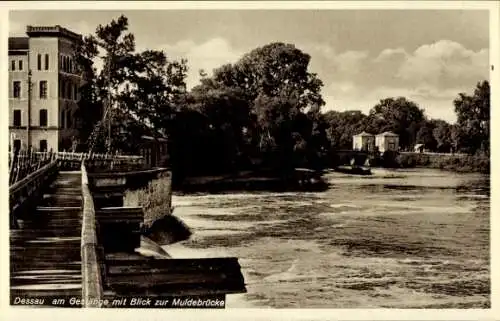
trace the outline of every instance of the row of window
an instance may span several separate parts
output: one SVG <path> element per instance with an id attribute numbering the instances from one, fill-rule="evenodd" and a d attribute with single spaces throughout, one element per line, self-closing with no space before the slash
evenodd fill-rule
<path id="1" fill-rule="evenodd" d="M 47 99 L 48 95 L 48 82 L 45 80 L 41 80 L 43 81 L 39 81 L 39 98 L 42 99 Z M 15 98 L 21 98 L 21 81 L 14 81 L 13 84 L 13 95 L 11 95 Z"/>
<path id="2" fill-rule="evenodd" d="M 43 139 L 39 141 L 39 148 L 41 152 L 46 152 L 47 150 L 47 140 Z M 21 140 L 19 139 L 15 139 L 13 143 L 14 152 L 20 150 L 21 146 Z"/>
<path id="3" fill-rule="evenodd" d="M 17 63 L 17 70 L 22 71 L 23 69 L 23 60 L 17 60 L 19 61 L 13 60 L 11 62 L 11 69 L 12 71 L 16 71 L 16 61 Z"/>
<path id="4" fill-rule="evenodd" d="M 64 128 L 72 128 L 72 118 L 71 111 L 66 111 L 65 113 L 64 109 L 61 113 L 61 127 Z"/>
<path id="5" fill-rule="evenodd" d="M 59 94 L 60 98 L 77 100 L 78 90 L 78 86 L 69 82 L 59 81 Z M 44 80 L 39 81 L 39 93 L 38 97 L 41 99 L 47 99 L 48 95 L 48 82 Z M 17 98 L 21 98 L 21 81 L 13 81 L 13 93 L 12 97 Z"/>
<path id="6" fill-rule="evenodd" d="M 42 56 L 43 55 L 39 54 L 37 56 L 37 68 L 38 70 L 42 70 Z M 47 54 L 44 55 L 45 69 L 43 70 L 49 70 L 49 55 Z"/>
<path id="7" fill-rule="evenodd" d="M 63 71 L 68 73 L 72 73 L 75 71 L 75 67 L 73 63 L 73 59 L 67 56 L 59 55 L 59 69 Z M 37 54 L 37 70 L 49 70 L 50 66 L 49 54 L 41 55 L 43 54 Z M 15 70 L 22 71 L 23 69 L 23 60 L 11 60 L 11 71 L 17 71 Z M 44 64 L 41 63 L 44 62 Z"/>
<path id="8" fill-rule="evenodd" d="M 42 127 L 47 127 L 48 123 L 48 113 L 47 109 L 41 109 L 39 112 L 39 126 Z M 21 110 L 17 109 L 13 111 L 13 126 L 22 126 L 21 119 Z"/>
<path id="9" fill-rule="evenodd" d="M 78 87 L 77 85 L 67 81 L 61 80 L 59 82 L 59 95 L 61 98 L 68 99 L 77 100 L 78 91 Z"/>
<path id="10" fill-rule="evenodd" d="M 64 128 L 72 128 L 73 123 L 72 120 L 72 115 L 70 111 L 62 111 L 61 114 L 61 127 Z M 47 127 L 48 125 L 48 113 L 47 109 L 41 109 L 39 112 L 39 126 L 42 127 Z M 13 126 L 17 127 L 22 126 L 21 115 L 21 110 L 16 109 L 15 111 L 14 109 L 13 120 Z"/>
<path id="11" fill-rule="evenodd" d="M 60 56 L 59 59 L 59 69 L 65 72 L 69 73 L 73 73 L 75 70 L 75 66 L 74 66 L 72 58 L 71 58 L 67 56 Z"/>

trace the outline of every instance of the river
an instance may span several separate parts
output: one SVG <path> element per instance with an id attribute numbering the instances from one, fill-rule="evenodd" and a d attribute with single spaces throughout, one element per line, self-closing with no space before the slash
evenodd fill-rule
<path id="1" fill-rule="evenodd" d="M 222 195 L 186 195 L 173 197 L 174 213 L 192 229 L 193 235 L 189 240 L 165 247 L 173 257 L 197 257 L 234 256 L 239 258 L 248 292 L 244 294 L 228 295 L 226 307 L 313 308 L 484 308 L 490 306 L 490 240 L 490 177 L 478 174 L 460 174 L 428 169 L 394 170 L 375 169 L 372 176 L 363 177 L 332 173 L 325 176 L 331 185 L 328 191 L 313 193 L 229 193 Z"/>

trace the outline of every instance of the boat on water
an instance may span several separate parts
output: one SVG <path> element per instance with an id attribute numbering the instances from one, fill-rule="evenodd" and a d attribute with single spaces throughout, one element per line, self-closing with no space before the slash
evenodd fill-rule
<path id="1" fill-rule="evenodd" d="M 344 165 L 342 166 L 337 166 L 335 169 L 336 172 L 347 173 L 345 174 L 362 175 L 372 175 L 371 168 L 364 167 L 358 166 Z"/>
<path id="2" fill-rule="evenodd" d="M 349 165 L 340 165 L 335 168 L 335 171 L 348 174 L 357 175 L 370 175 L 372 174 L 370 165 L 370 161 L 367 157 L 364 164 L 360 165 L 356 164 L 356 162 L 354 158 L 353 158 L 350 163 Z"/>

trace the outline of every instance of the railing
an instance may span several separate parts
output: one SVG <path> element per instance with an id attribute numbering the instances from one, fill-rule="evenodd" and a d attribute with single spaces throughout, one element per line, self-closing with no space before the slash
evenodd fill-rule
<path id="1" fill-rule="evenodd" d="M 43 185 L 53 177 L 57 172 L 57 161 L 52 161 L 20 180 L 16 182 L 9 187 L 9 205 L 11 220 L 11 227 L 15 228 L 17 224 L 17 219 L 22 217 L 25 212 L 27 212 L 32 203 L 31 201 L 40 195 Z"/>
<path id="2" fill-rule="evenodd" d="M 21 150 L 9 156 L 9 186 L 19 181 L 43 167 L 53 161 L 56 155 L 53 153 L 48 152 L 42 153 L 36 152 L 33 150 Z"/>
<path id="3" fill-rule="evenodd" d="M 99 307 L 99 302 L 103 295 L 103 288 L 101 276 L 101 267 L 99 263 L 98 250 L 98 244 L 96 228 L 96 217 L 93 199 L 88 186 L 88 178 L 84 161 L 81 165 L 82 181 L 83 217 L 81 237 L 82 280 L 82 298 L 84 301 L 84 307 Z"/>
<path id="4" fill-rule="evenodd" d="M 141 156 L 110 154 L 97 154 L 83 153 L 57 152 L 56 156 L 62 168 L 71 168 L 75 169 L 80 167 L 82 161 L 85 161 L 86 168 L 90 173 L 101 169 L 112 170 L 121 170 L 124 168 L 131 169 L 146 168 L 145 159 Z"/>
<path id="5" fill-rule="evenodd" d="M 145 160 L 142 156 L 129 155 L 107 154 L 74 153 L 72 152 L 37 152 L 31 149 L 29 150 L 21 150 L 13 154 L 9 159 L 9 186 L 23 179 L 49 163 L 57 160 L 59 165 L 63 168 L 67 168 L 78 169 L 81 165 L 82 161 L 86 161 L 87 169 L 93 170 L 105 168 L 109 170 L 120 170 L 124 168 L 131 169 L 142 169 L 146 167 Z"/>

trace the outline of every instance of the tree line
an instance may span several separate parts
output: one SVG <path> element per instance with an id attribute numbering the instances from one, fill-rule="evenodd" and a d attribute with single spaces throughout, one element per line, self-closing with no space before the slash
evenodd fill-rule
<path id="1" fill-rule="evenodd" d="M 358 110 L 341 112 L 335 111 L 329 111 L 324 114 L 325 119 L 328 124 L 328 137 L 331 149 L 351 149 L 353 136 L 364 131 L 374 134 L 391 131 L 399 135 L 400 146 L 402 150 L 410 150 L 417 144 L 422 144 L 425 149 L 436 152 L 456 152 L 489 155 L 490 142 L 490 87 L 488 81 L 482 81 L 477 84 L 471 96 L 465 93 L 459 93 L 453 101 L 454 109 L 457 116 L 457 121 L 454 125 L 439 119 L 430 119 L 417 104 L 403 97 L 383 99 L 371 109 L 367 116 Z"/>
<path id="2" fill-rule="evenodd" d="M 403 97 L 383 99 L 366 115 L 358 111 L 335 112 L 321 112 L 325 103 L 321 94 L 322 82 L 317 75 L 308 70 L 311 57 L 291 44 L 276 42 L 255 49 L 244 55 L 237 62 L 219 67 L 209 76 L 204 71 L 200 71 L 201 82 L 191 90 L 187 90 L 185 81 L 188 69 L 187 60 L 171 60 L 166 52 L 155 50 L 135 51 L 135 37 L 128 30 L 128 20 L 124 15 L 106 25 L 98 25 L 95 34 L 85 36 L 76 51 L 76 59 L 84 80 L 80 88 L 81 98 L 79 102 L 82 122 L 81 140 L 82 148 L 105 152 L 138 153 L 137 148 L 141 135 L 156 132 L 164 134 L 169 140 L 169 150 L 174 176 L 180 179 L 191 174 L 224 173 L 246 169 L 266 169 L 285 175 L 297 167 L 322 168 L 328 165 L 328 155 L 334 150 L 352 148 L 352 135 L 365 131 L 376 133 L 390 130 L 400 135 L 400 144 L 405 150 L 420 142 L 432 150 L 489 153 L 489 85 L 487 81 L 479 83 L 473 95 L 459 94 L 454 103 L 458 121 L 453 125 L 440 120 L 429 119 L 417 104 Z M 100 59 L 103 67 L 98 71 L 93 64 Z"/>

